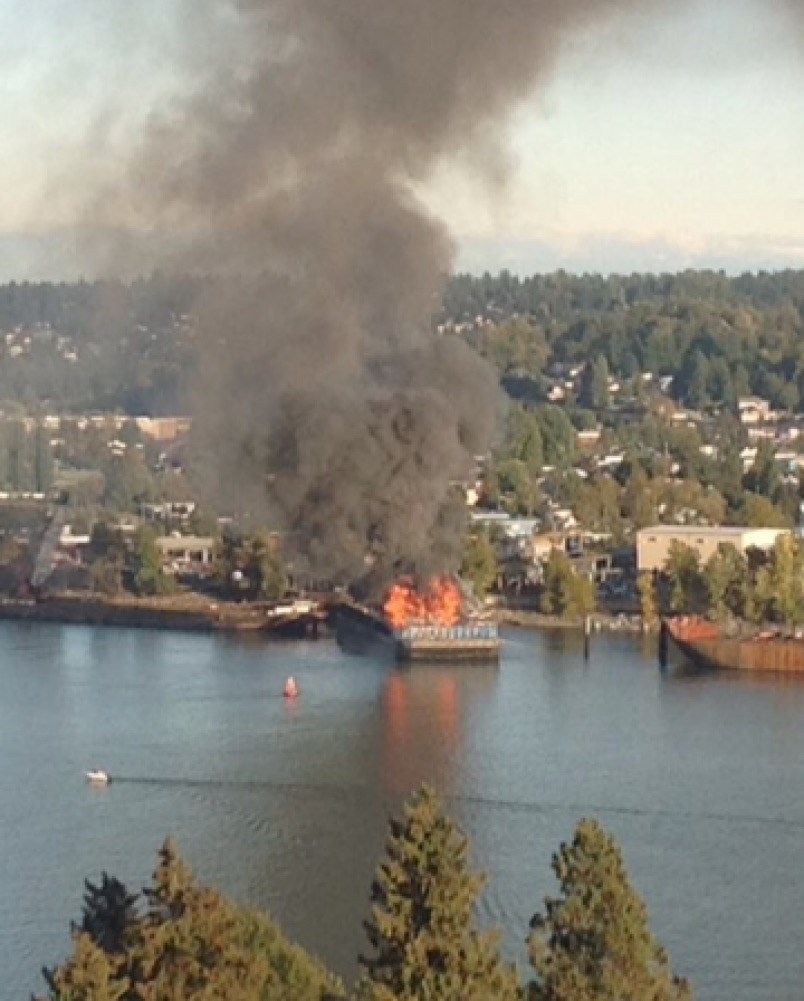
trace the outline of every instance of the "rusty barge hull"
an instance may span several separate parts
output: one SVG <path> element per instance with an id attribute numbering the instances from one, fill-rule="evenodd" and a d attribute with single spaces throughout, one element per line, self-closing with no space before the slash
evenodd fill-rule
<path id="1" fill-rule="evenodd" d="M 719 635 L 716 627 L 699 630 L 700 635 L 696 636 L 694 629 L 689 631 L 692 635 L 685 635 L 684 630 L 671 621 L 664 623 L 663 627 L 669 640 L 687 660 L 698 666 L 708 669 L 793 674 L 804 674 L 804 640 L 774 636 L 731 637 Z"/>

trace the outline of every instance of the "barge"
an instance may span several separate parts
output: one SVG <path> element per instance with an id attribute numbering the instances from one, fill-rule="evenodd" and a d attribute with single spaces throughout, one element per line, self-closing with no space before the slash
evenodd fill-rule
<path id="1" fill-rule="evenodd" d="M 356 603 L 343 603 L 332 608 L 332 619 L 339 645 L 347 652 L 359 655 L 385 656 L 400 662 L 422 661 L 461 662 L 494 662 L 499 660 L 502 643 L 496 623 L 469 619 L 449 626 L 425 623 L 410 623 L 394 628 L 384 616 L 370 608 Z"/>
<path id="2" fill-rule="evenodd" d="M 495 661 L 499 659 L 501 644 L 496 623 L 467 621 L 453 626 L 413 625 L 394 632 L 397 659 L 401 661 Z"/>
<path id="3" fill-rule="evenodd" d="M 744 632 L 730 632 L 711 622 L 694 617 L 678 617 L 663 620 L 660 637 L 660 662 L 667 664 L 670 649 L 674 646 L 690 663 L 703 668 L 791 674 L 804 674 L 804 636 L 788 635 L 776 630 Z"/>
<path id="4" fill-rule="evenodd" d="M 283 604 L 248 602 L 240 603 L 217 601 L 198 595 L 187 595 L 141 598 L 130 595 L 110 597 L 88 592 L 43 593 L 31 598 L 0 598 L 0 620 L 8 619 L 16 621 L 146 628 L 202 632 L 250 632 L 282 637 L 315 638 L 326 621 L 326 610 L 317 603 L 301 601 Z"/>

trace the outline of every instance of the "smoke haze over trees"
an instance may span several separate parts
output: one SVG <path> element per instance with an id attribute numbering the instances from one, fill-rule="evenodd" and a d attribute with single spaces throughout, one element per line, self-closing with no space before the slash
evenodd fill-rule
<path id="1" fill-rule="evenodd" d="M 678 275 L 576 276 L 560 273 L 523 278 L 509 275 L 451 278 L 446 285 L 438 321 L 472 326 L 478 315 L 490 319 L 494 326 L 462 332 L 462 337 L 492 363 L 513 395 L 543 390 L 542 375 L 554 364 L 581 364 L 592 357 L 604 357 L 613 376 L 626 380 L 643 371 L 676 377 L 668 392 L 672 398 L 691 403 L 690 390 L 702 384 L 710 401 L 732 406 L 739 394 L 752 393 L 768 398 L 773 405 L 798 407 L 804 400 L 804 357 L 800 348 L 804 317 L 804 271 L 731 277 L 715 272 L 687 272 Z M 0 399 L 66 411 L 105 410 L 153 414 L 185 412 L 198 348 L 192 309 L 204 280 L 157 276 L 133 282 L 55 283 L 14 283 L 0 286 L 0 331 L 11 343 L 0 344 Z M 224 298 L 237 298 L 236 282 L 229 278 L 216 284 Z M 15 358 L 15 346 L 29 336 L 32 342 Z"/>
<path id="2" fill-rule="evenodd" d="M 509 0 L 496 4 L 458 0 L 350 0 L 333 6 L 314 0 L 218 0 L 202 5 L 185 3 L 186 35 L 175 56 L 183 80 L 180 94 L 158 106 L 132 138 L 108 128 L 87 138 L 86 155 L 53 182 L 62 213 L 71 209 L 87 267 L 126 274 L 155 268 L 231 277 L 203 283 L 194 299 L 197 367 L 188 396 L 208 487 L 246 521 L 270 521 L 294 539 L 303 563 L 339 582 L 455 568 L 459 557 L 458 534 L 450 508 L 450 484 L 470 472 L 472 456 L 488 447 L 498 407 L 495 373 L 460 339 L 434 339 L 430 328 L 454 254 L 450 236 L 417 196 L 422 185 L 447 161 L 459 159 L 495 183 L 505 176 L 504 129 L 510 114 L 550 72 L 564 45 L 605 18 L 637 12 L 645 17 L 647 5 L 623 0 Z M 705 371 L 706 353 L 690 354 L 689 397 L 708 393 L 723 373 Z"/>
<path id="3" fill-rule="evenodd" d="M 489 442 L 498 404 L 495 375 L 464 343 L 431 338 L 431 323 L 452 258 L 450 237 L 417 198 L 416 190 L 446 158 L 463 157 L 496 180 L 501 175 L 502 132 L 507 116 L 551 68 L 566 38 L 592 21 L 638 6 L 618 0 L 513 0 L 493 5 L 455 0 L 349 0 L 334 7 L 314 0 L 222 0 L 188 7 L 187 58 L 192 62 L 200 48 L 212 58 L 208 67 L 187 76 L 189 90 L 155 114 L 133 144 L 92 161 L 91 182 L 79 176 L 61 202 L 73 200 L 83 230 L 116 237 L 86 242 L 86 253 L 126 271 L 160 266 L 239 276 L 224 294 L 217 284 L 195 299 L 201 366 L 191 399 L 209 481 L 246 520 L 269 518 L 296 539 L 311 568 L 343 582 L 454 567 L 460 555 L 448 490 Z"/>

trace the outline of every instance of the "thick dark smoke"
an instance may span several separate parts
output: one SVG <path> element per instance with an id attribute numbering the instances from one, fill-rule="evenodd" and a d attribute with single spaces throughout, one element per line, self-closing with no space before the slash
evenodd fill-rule
<path id="1" fill-rule="evenodd" d="M 567 36 L 604 16 L 638 5 L 612 0 L 238 0 L 189 4 L 194 46 L 214 51 L 205 24 L 220 35 L 219 49 L 196 92 L 160 113 L 151 123 L 125 171 L 125 183 L 106 186 L 92 206 L 93 222 L 128 223 L 139 233 L 170 232 L 176 243 L 164 259 L 176 267 L 240 277 L 212 282 L 197 304 L 201 361 L 194 411 L 203 469 L 222 502 L 248 519 L 284 530 L 313 572 L 344 583 L 454 567 L 459 537 L 449 503 L 450 485 L 470 473 L 473 456 L 487 449 L 499 403 L 494 373 L 461 342 L 432 333 L 432 319 L 453 254 L 450 238 L 413 192 L 446 157 L 470 154 L 479 165 L 498 161 L 505 117 L 550 68 Z"/>

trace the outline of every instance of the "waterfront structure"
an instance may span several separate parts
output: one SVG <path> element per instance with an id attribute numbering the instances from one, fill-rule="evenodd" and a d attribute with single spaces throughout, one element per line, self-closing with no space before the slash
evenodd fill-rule
<path id="1" fill-rule="evenodd" d="M 501 644 L 496 623 L 468 621 L 454 626 L 413 625 L 394 631 L 397 660 L 494 661 L 499 660 Z"/>
<path id="2" fill-rule="evenodd" d="M 183 416 L 157 417 L 139 416 L 135 418 L 135 422 L 141 433 L 158 442 L 172 442 L 189 431 L 192 423 L 191 418 Z"/>
<path id="3" fill-rule="evenodd" d="M 502 644 L 496 623 L 478 619 L 466 619 L 452 625 L 412 622 L 394 628 L 385 616 L 368 607 L 349 601 L 342 601 L 332 605 L 331 617 L 339 644 L 346 651 L 357 654 L 383 653 L 399 661 L 414 661 L 495 662 L 499 660 Z"/>
<path id="4" fill-rule="evenodd" d="M 205 570 L 212 566 L 216 543 L 214 537 L 205 537 L 172 535 L 157 537 L 155 543 L 161 555 L 165 570 L 169 572 L 181 572 Z"/>
<path id="5" fill-rule="evenodd" d="M 799 631 L 791 636 L 778 630 L 765 630 L 725 629 L 718 624 L 694 617 L 679 617 L 663 620 L 660 638 L 660 664 L 667 666 L 670 643 L 677 648 L 685 659 L 701 668 L 804 674 L 804 641 Z"/>
<path id="6" fill-rule="evenodd" d="M 665 568 L 673 543 L 685 544 L 696 552 L 702 565 L 717 553 L 721 545 L 731 544 L 741 553 L 745 554 L 748 549 L 754 548 L 766 551 L 771 549 L 780 535 L 787 534 L 789 530 L 776 528 L 758 528 L 735 526 L 656 525 L 637 531 L 637 566 L 639 571 L 660 571 Z"/>

